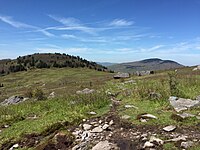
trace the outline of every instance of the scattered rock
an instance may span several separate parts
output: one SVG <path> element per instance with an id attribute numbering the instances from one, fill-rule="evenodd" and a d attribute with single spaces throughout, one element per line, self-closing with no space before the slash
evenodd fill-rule
<path id="1" fill-rule="evenodd" d="M 140 118 L 145 119 L 157 119 L 157 117 L 151 114 L 143 114 L 138 116 L 140 116 Z"/>
<path id="2" fill-rule="evenodd" d="M 54 92 L 50 93 L 51 94 L 47 97 L 50 99 L 55 98 L 55 92 Z"/>
<path id="3" fill-rule="evenodd" d="M 88 131 L 84 131 L 81 136 L 81 141 L 87 140 L 91 135 L 92 134 Z"/>
<path id="4" fill-rule="evenodd" d="M 181 147 L 185 149 L 187 149 L 193 146 L 194 143 L 192 141 L 189 141 L 185 142 L 181 142 Z"/>
<path id="5" fill-rule="evenodd" d="M 133 108 L 138 109 L 138 107 L 131 105 L 126 105 L 123 107 L 128 108 Z"/>
<path id="6" fill-rule="evenodd" d="M 154 147 L 154 144 L 148 141 L 146 141 L 143 147 L 145 149 L 146 148 L 150 148 Z"/>
<path id="7" fill-rule="evenodd" d="M 109 123 L 110 126 L 114 124 L 114 121 L 112 119 Z"/>
<path id="8" fill-rule="evenodd" d="M 112 77 L 115 79 L 128 78 L 130 77 L 129 73 L 122 73 L 118 72 L 117 74 Z"/>
<path id="9" fill-rule="evenodd" d="M 149 75 L 151 74 L 151 71 L 136 71 L 136 75 L 140 76 Z"/>
<path id="10" fill-rule="evenodd" d="M 8 97 L 10 98 L 6 99 L 2 102 L 0 104 L 4 106 L 13 104 L 17 104 L 22 102 L 28 99 L 23 100 L 25 99 L 24 98 L 20 96 L 11 96 L 13 97 Z"/>
<path id="11" fill-rule="evenodd" d="M 91 132 L 92 133 L 99 133 L 103 131 L 104 130 L 100 127 L 98 127 L 94 128 Z"/>
<path id="12" fill-rule="evenodd" d="M 15 144 L 8 150 L 13 150 L 19 148 L 19 144 Z"/>
<path id="13" fill-rule="evenodd" d="M 82 150 L 89 149 L 87 148 L 88 146 L 87 142 L 83 142 L 73 147 L 72 150 Z"/>
<path id="14" fill-rule="evenodd" d="M 105 130 L 110 126 L 108 124 L 104 124 L 102 128 L 104 130 Z"/>
<path id="15" fill-rule="evenodd" d="M 144 122 L 143 123 L 147 122 L 147 120 L 142 118 L 140 118 L 140 122 Z"/>
<path id="16" fill-rule="evenodd" d="M 155 142 L 159 145 L 163 145 L 164 143 L 164 141 L 160 139 L 153 136 L 151 136 L 149 142 Z"/>
<path id="17" fill-rule="evenodd" d="M 92 126 L 92 125 L 87 124 L 83 124 L 83 129 L 86 130 L 90 130 Z"/>
<path id="18" fill-rule="evenodd" d="M 6 124 L 5 126 L 4 124 L 4 128 L 8 128 L 10 126 Z"/>
<path id="19" fill-rule="evenodd" d="M 200 65 L 196 66 L 198 67 L 193 68 L 192 72 L 193 71 L 195 71 L 200 70 Z"/>
<path id="20" fill-rule="evenodd" d="M 195 106 L 200 106 L 200 101 L 198 100 L 194 100 L 181 98 L 173 97 L 173 96 L 169 98 L 170 104 L 172 105 L 175 110 L 175 111 L 179 112 L 185 110 L 189 109 L 187 108 L 197 107 Z"/>
<path id="21" fill-rule="evenodd" d="M 167 140 L 164 142 L 175 142 L 182 141 L 186 141 L 186 136 L 179 136 L 179 137 Z"/>
<path id="22" fill-rule="evenodd" d="M 170 125 L 163 128 L 163 130 L 167 132 L 171 132 L 175 130 L 176 128 L 176 126 Z"/>
<path id="23" fill-rule="evenodd" d="M 131 118 L 131 116 L 127 115 L 123 115 L 121 118 L 126 120 Z"/>
<path id="24" fill-rule="evenodd" d="M 195 117 L 195 115 L 188 113 L 184 113 L 180 114 L 177 114 L 177 116 L 182 117 L 180 118 L 185 119 L 191 117 Z"/>
<path id="25" fill-rule="evenodd" d="M 76 94 L 90 94 L 96 92 L 94 91 L 96 90 L 92 89 L 85 88 L 85 89 L 81 91 L 82 90 L 76 91 Z"/>
<path id="26" fill-rule="evenodd" d="M 89 112 L 88 114 L 92 115 L 96 115 L 98 113 L 94 112 Z"/>
<path id="27" fill-rule="evenodd" d="M 101 141 L 93 147 L 92 150 L 119 150 L 119 147 L 118 149 L 117 145 L 114 144 L 107 141 Z"/>

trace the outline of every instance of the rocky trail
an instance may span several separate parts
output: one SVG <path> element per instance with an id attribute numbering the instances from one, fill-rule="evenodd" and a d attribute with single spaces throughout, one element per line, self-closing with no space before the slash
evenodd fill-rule
<path id="1" fill-rule="evenodd" d="M 6 145 L 1 149 L 6 149 L 10 146 L 9 150 L 14 150 L 14 149 L 26 146 L 27 147 L 31 147 L 36 146 L 36 149 L 53 150 L 58 150 L 56 149 L 65 150 L 67 149 L 72 150 L 90 150 L 88 149 L 97 150 L 131 150 L 135 149 L 140 150 L 144 149 L 151 150 L 160 150 L 164 149 L 163 145 L 167 143 L 174 143 L 178 149 L 187 149 L 193 146 L 200 144 L 200 131 L 199 133 L 200 123 L 196 126 L 189 127 L 168 126 L 168 127 L 157 125 L 134 125 L 134 122 L 131 122 L 126 119 L 123 119 L 119 117 L 116 111 L 116 107 L 112 106 L 110 112 L 100 117 L 91 118 L 87 120 L 85 119 L 79 124 L 76 126 L 71 126 L 67 123 L 62 123 L 61 127 L 59 125 L 51 131 L 48 131 L 46 135 L 26 135 L 23 141 L 19 141 L 18 143 L 10 143 Z M 68 132 L 60 130 L 63 126 L 66 127 L 67 131 Z M 46 138 L 47 136 L 48 138 L 47 142 L 42 143 L 41 141 Z M 38 145 L 39 142 L 43 144 Z"/>

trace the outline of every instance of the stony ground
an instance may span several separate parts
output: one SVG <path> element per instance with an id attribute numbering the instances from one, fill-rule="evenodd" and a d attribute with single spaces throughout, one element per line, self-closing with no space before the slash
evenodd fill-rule
<path id="1" fill-rule="evenodd" d="M 67 130 L 48 131 L 49 137 L 46 135 L 49 139 L 48 142 L 42 143 L 41 140 L 44 139 L 44 135 L 34 135 L 36 134 L 26 135 L 25 139 L 16 143 L 12 143 L 10 150 L 21 147 L 30 147 L 37 146 L 36 149 L 38 150 L 42 149 L 47 150 L 55 150 L 59 149 L 64 150 L 68 149 L 77 150 L 90 150 L 88 149 L 97 150 L 131 150 L 135 149 L 139 150 L 142 149 L 153 150 L 157 150 L 168 149 L 166 145 L 170 144 L 174 144 L 176 149 L 188 149 L 193 146 L 200 144 L 200 124 L 196 126 L 189 127 L 180 127 L 176 126 L 170 131 L 166 131 L 162 128 L 165 126 L 139 125 L 135 125 L 127 120 L 120 118 L 116 112 L 115 108 L 111 107 L 111 111 L 109 113 L 102 116 L 89 119 L 88 120 L 84 119 L 79 125 L 75 126 L 71 126 L 67 123 L 63 124 Z M 7 149 L 10 144 L 4 146 L 2 149 Z M 39 140 L 42 144 L 36 145 L 38 144 Z M 173 147 L 168 148 L 173 150 Z"/>

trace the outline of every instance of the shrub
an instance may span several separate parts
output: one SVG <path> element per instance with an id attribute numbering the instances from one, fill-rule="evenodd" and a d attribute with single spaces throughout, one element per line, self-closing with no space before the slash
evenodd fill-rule
<path id="1" fill-rule="evenodd" d="M 37 88 L 34 92 L 33 97 L 37 99 L 38 100 L 42 100 L 46 99 L 45 95 L 42 89 Z"/>
<path id="2" fill-rule="evenodd" d="M 25 93 L 25 97 L 32 98 L 33 96 L 33 90 L 31 89 L 27 89 L 27 91 Z"/>

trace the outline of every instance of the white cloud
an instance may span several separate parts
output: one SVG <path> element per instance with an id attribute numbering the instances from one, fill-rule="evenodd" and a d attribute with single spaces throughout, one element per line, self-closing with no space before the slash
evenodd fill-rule
<path id="1" fill-rule="evenodd" d="M 0 19 L 1 21 L 6 23 L 16 28 L 35 28 L 33 26 L 23 23 L 13 20 L 12 17 L 8 16 L 4 16 L 0 15 Z"/>
<path id="2" fill-rule="evenodd" d="M 39 32 L 49 37 L 55 36 L 51 33 L 50 33 L 47 31 L 38 27 L 23 23 L 15 20 L 11 17 L 10 16 L 6 16 L 0 15 L 0 19 L 1 21 L 10 25 L 13 27 L 17 28 L 21 28 L 34 29 L 34 31 L 27 31 L 30 32 Z"/>
<path id="3" fill-rule="evenodd" d="M 130 26 L 134 24 L 134 22 L 132 21 L 128 21 L 124 19 L 116 19 L 114 20 L 108 25 L 113 26 Z"/>
<path id="4" fill-rule="evenodd" d="M 52 15 L 47 15 L 51 18 L 60 23 L 64 25 L 64 27 L 58 27 L 46 28 L 49 30 L 74 30 L 80 31 L 91 34 L 96 34 L 95 28 L 88 27 L 81 24 L 79 20 L 74 18 L 67 18 L 59 17 Z"/>
<path id="5" fill-rule="evenodd" d="M 153 52 L 162 48 L 166 46 L 164 45 L 155 45 L 155 46 L 148 48 L 141 48 L 140 51 L 145 53 L 149 52 Z"/>
<path id="6" fill-rule="evenodd" d="M 64 34 L 60 36 L 66 39 L 76 39 L 78 38 L 74 35 L 70 34 Z"/>

